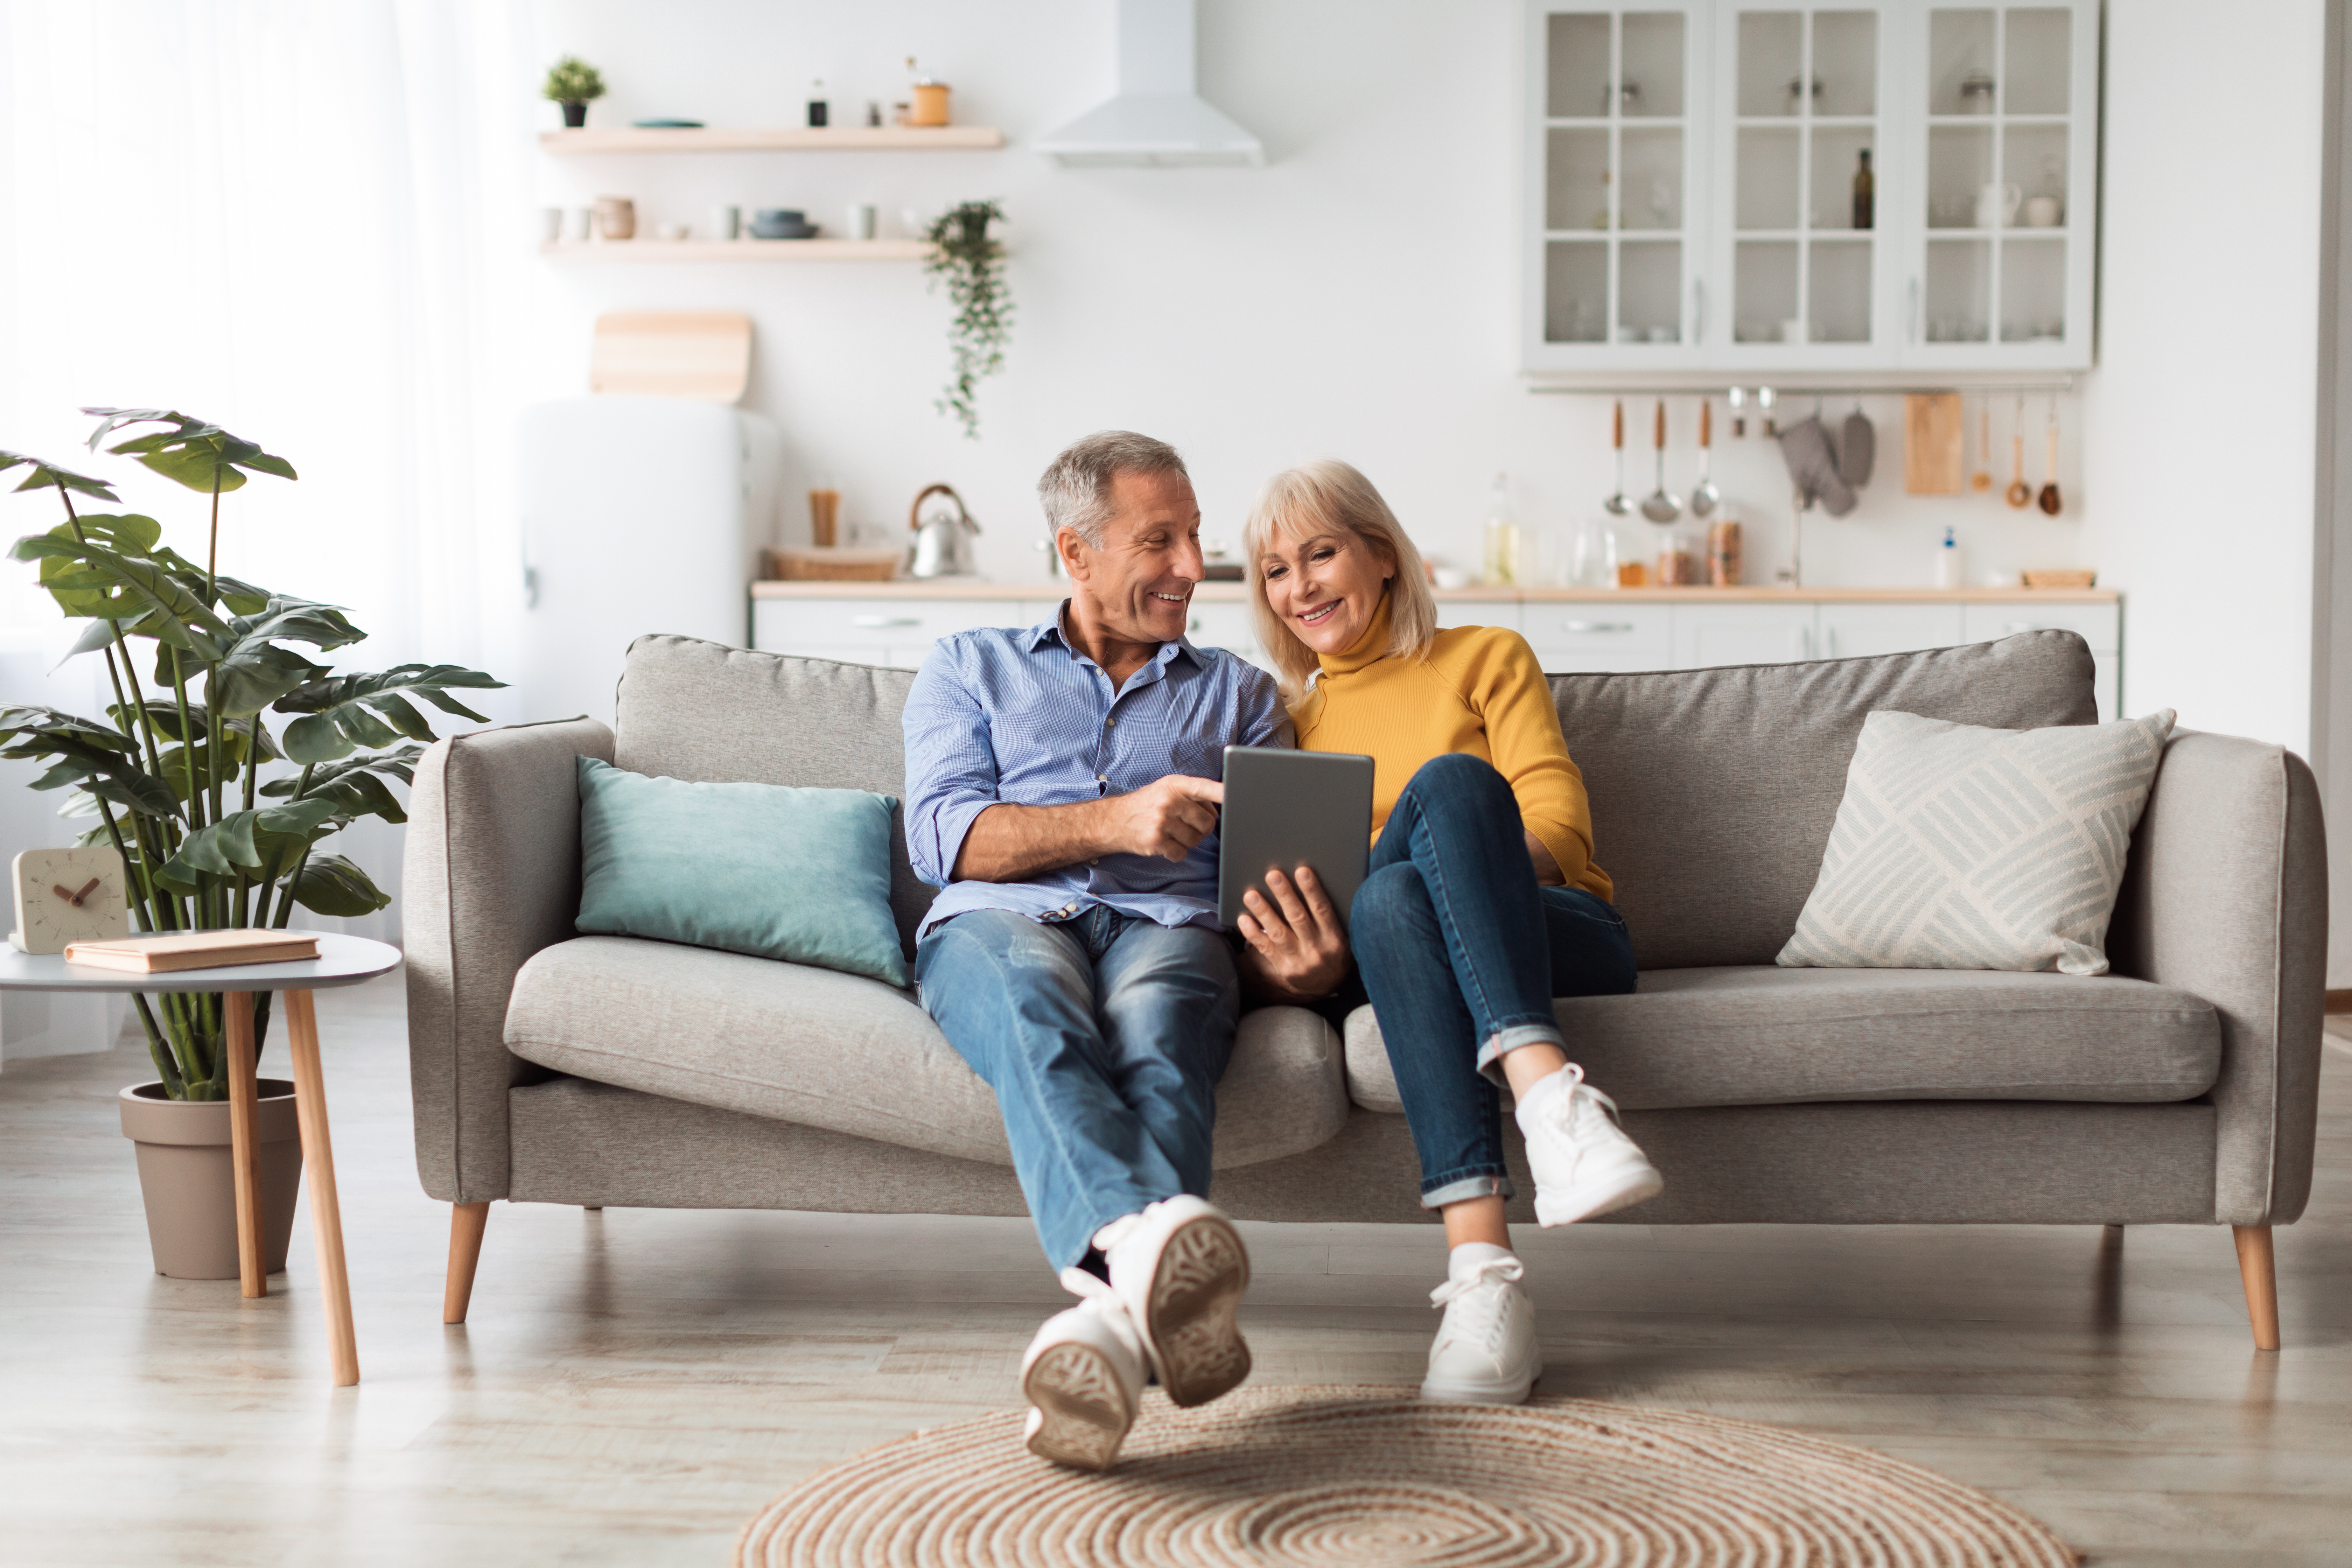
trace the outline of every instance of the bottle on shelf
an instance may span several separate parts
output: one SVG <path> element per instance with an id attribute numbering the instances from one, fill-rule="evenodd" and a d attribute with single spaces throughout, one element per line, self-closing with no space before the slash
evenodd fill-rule
<path id="1" fill-rule="evenodd" d="M 1483 575 L 1486 584 L 1495 586 L 1516 586 L 1519 578 L 1520 531 L 1511 508 L 1507 474 L 1498 472 L 1494 479 L 1485 532 L 1485 568 Z"/>
<path id="2" fill-rule="evenodd" d="M 1948 589 L 1964 586 L 1965 569 L 1964 553 L 1958 545 L 1954 529 L 1947 526 L 1941 547 L 1936 552 L 1936 587 Z"/>
<path id="3" fill-rule="evenodd" d="M 806 125 L 810 128 L 826 128 L 829 124 L 829 100 L 825 98 L 824 79 L 816 79 L 813 83 L 806 107 Z"/>
<path id="4" fill-rule="evenodd" d="M 1872 153 L 1867 148 L 1859 152 L 1858 167 L 1853 181 L 1852 207 L 1853 227 L 1857 230 L 1868 230 L 1874 227 L 1874 178 L 1872 168 Z"/>

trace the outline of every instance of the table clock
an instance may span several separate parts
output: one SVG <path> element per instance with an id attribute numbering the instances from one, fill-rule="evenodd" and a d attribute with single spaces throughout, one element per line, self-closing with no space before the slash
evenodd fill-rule
<path id="1" fill-rule="evenodd" d="M 126 870 L 121 854 L 110 847 L 32 848 L 16 855 L 13 864 L 16 927 L 8 940 L 17 950 L 33 954 L 57 954 L 70 942 L 121 938 L 131 933 Z"/>

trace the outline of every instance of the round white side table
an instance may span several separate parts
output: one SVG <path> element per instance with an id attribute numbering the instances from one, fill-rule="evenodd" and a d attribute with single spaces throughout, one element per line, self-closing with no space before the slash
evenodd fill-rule
<path id="1" fill-rule="evenodd" d="M 283 994 L 300 1133 L 335 1384 L 348 1387 L 360 1380 L 312 991 L 354 984 L 390 973 L 403 962 L 399 949 L 379 942 L 330 932 L 302 932 L 318 938 L 318 959 L 203 968 L 149 974 L 69 964 L 59 955 L 29 955 L 0 942 L 0 990 L 100 993 L 223 993 L 227 1036 L 232 1149 L 242 1295 L 250 1299 L 266 1295 L 257 1186 L 256 1054 L 249 999 L 257 992 Z"/>

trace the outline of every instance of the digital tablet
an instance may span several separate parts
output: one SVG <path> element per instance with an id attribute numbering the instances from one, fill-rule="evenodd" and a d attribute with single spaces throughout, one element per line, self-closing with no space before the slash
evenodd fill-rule
<path id="1" fill-rule="evenodd" d="M 1344 922 L 1368 866 L 1375 761 L 1367 755 L 1227 745 L 1224 749 L 1223 804 L 1219 836 L 1219 919 L 1230 928 L 1244 911 L 1244 895 L 1253 888 L 1273 900 L 1263 880 L 1269 868 L 1294 874 L 1300 866 L 1311 867 Z"/>

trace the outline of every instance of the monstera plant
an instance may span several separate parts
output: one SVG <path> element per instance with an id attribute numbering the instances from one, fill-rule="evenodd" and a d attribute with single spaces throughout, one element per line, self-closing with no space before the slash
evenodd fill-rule
<path id="1" fill-rule="evenodd" d="M 124 858 L 136 927 L 149 932 L 286 926 L 297 906 L 324 916 L 362 916 L 390 901 L 358 864 L 318 847 L 361 817 L 405 820 L 391 782 L 405 783 L 434 731 L 417 702 L 483 723 L 452 691 L 501 686 L 487 674 L 449 665 L 406 664 L 381 671 L 343 673 L 312 658 L 365 639 L 341 608 L 259 587 L 216 570 L 220 499 L 260 475 L 295 480 L 292 465 L 210 423 L 171 410 L 89 408 L 100 421 L 89 444 L 124 456 L 210 500 L 206 557 L 201 565 L 165 546 L 155 518 L 83 508 L 120 500 L 110 484 L 36 458 L 0 449 L 0 472 L 30 467 L 17 491 L 53 491 L 64 515 L 58 527 L 17 540 L 11 555 L 31 563 L 64 614 L 89 621 L 69 656 L 100 656 L 114 700 L 96 719 L 33 705 L 0 704 L 0 756 L 48 763 L 34 789 L 72 789 L 62 815 L 97 819 L 80 842 L 112 845 Z M 134 1001 L 163 1087 L 173 1100 L 226 1099 L 228 1067 L 220 994 L 135 995 Z M 254 994 L 256 1048 L 266 1037 L 270 994 Z"/>

